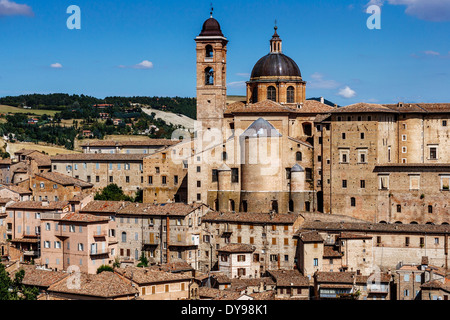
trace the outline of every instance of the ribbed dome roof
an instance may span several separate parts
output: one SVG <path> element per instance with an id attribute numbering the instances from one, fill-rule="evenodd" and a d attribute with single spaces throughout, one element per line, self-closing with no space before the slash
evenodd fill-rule
<path id="1" fill-rule="evenodd" d="M 204 22 L 200 36 L 219 36 L 223 37 L 223 36 L 219 22 L 215 19 L 211 17 Z"/>
<path id="2" fill-rule="evenodd" d="M 285 55 L 281 53 L 270 53 L 259 60 L 255 65 L 252 72 L 251 77 L 251 81 L 255 78 L 266 77 L 272 77 L 276 78 L 281 77 L 297 77 L 301 78 L 301 73 L 299 68 L 295 61 Z"/>

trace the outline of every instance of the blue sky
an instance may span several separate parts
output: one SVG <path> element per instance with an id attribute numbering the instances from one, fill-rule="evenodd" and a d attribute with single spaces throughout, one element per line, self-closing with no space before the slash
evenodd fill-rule
<path id="1" fill-rule="evenodd" d="M 307 84 L 307 97 L 324 97 L 341 105 L 359 102 L 389 103 L 404 102 L 450 102 L 450 0 L 344 0 L 302 1 L 296 0 L 248 1 L 216 0 L 214 4 L 214 16 L 220 23 L 224 34 L 228 39 L 228 94 L 245 95 L 245 83 L 258 59 L 269 52 L 269 41 L 273 33 L 274 20 L 278 20 L 278 32 L 283 41 L 283 52 L 296 61 Z M 116 0 L 104 1 L 82 0 L 0 0 L 0 96 L 34 93 L 55 93 L 84 94 L 101 98 L 108 96 L 196 96 L 195 39 L 200 32 L 203 22 L 209 17 L 210 1 L 182 1 Z M 381 8 L 381 29 L 369 30 L 366 23 L 370 15 L 366 11 L 367 5 L 376 4 Z M 70 5 L 78 5 L 81 10 L 81 30 L 69 30 L 65 23 L 70 16 L 66 11 Z"/>

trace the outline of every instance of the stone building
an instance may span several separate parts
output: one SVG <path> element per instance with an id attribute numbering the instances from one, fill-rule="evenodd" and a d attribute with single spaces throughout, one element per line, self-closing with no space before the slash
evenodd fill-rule
<path id="1" fill-rule="evenodd" d="M 142 189 L 144 179 L 143 174 L 143 158 L 147 155 L 143 154 L 123 154 L 119 153 L 109 154 L 100 153 L 94 154 L 85 153 L 81 154 L 62 154 L 51 157 L 52 167 L 52 172 L 64 174 L 91 184 L 93 185 L 93 191 L 97 191 L 105 187 L 110 184 L 116 184 L 123 190 L 125 194 L 134 196 L 137 191 Z"/>
<path id="2" fill-rule="evenodd" d="M 259 268 L 258 277 L 265 273 L 266 270 L 281 269 L 293 269 L 295 265 L 295 254 L 297 242 L 293 237 L 302 219 L 298 216 L 294 214 L 245 213 L 222 213 L 213 211 L 206 214 L 202 220 L 202 241 L 199 248 L 199 269 L 206 272 L 212 269 L 217 269 L 218 259 L 218 252 L 226 246 L 232 243 L 239 244 L 247 244 L 255 247 L 253 254 L 253 260 L 255 264 L 259 264 Z"/>
<path id="3" fill-rule="evenodd" d="M 448 210 L 446 201 L 449 183 L 448 166 L 450 160 L 447 149 L 448 117 L 450 110 L 450 104 L 408 104 L 386 105 L 359 103 L 332 110 L 327 118 L 319 119 L 316 125 L 320 130 L 317 134 L 322 143 L 322 186 L 323 212 L 349 215 L 373 222 L 389 222 L 442 224 L 449 222 L 446 216 Z"/>
<path id="4" fill-rule="evenodd" d="M 199 257 L 197 253 L 200 244 L 201 224 L 202 218 L 210 209 L 203 205 L 189 205 L 181 203 L 147 204 L 132 203 L 125 206 L 116 212 L 117 235 L 120 260 L 125 263 L 127 262 L 133 265 L 137 264 L 142 254 L 146 256 L 152 264 L 157 263 L 168 263 L 180 261 L 185 261 L 197 270 Z"/>
<path id="5" fill-rule="evenodd" d="M 301 225 L 299 231 L 295 236 L 298 240 L 297 262 L 299 270 L 307 276 L 316 271 L 348 271 L 367 276 L 374 272 L 386 272 L 396 270 L 399 264 L 413 264 L 420 260 L 422 256 L 428 256 L 430 264 L 439 266 L 448 267 L 448 238 L 450 230 L 447 225 L 409 225 L 397 224 L 349 222 L 325 222 L 306 220 Z M 310 238 L 312 233 L 323 239 L 312 242 L 302 240 L 302 238 Z M 327 245 L 334 254 L 326 254 Z M 331 257 L 333 262 L 327 262 Z"/>
<path id="6" fill-rule="evenodd" d="M 253 253 L 256 249 L 252 245 L 240 243 L 231 243 L 219 249 L 218 250 L 218 267 L 220 272 L 221 272 L 230 279 L 239 278 L 259 278 L 259 261 L 255 261 L 253 258 Z"/>
<path id="7" fill-rule="evenodd" d="M 166 139 L 144 139 L 146 140 L 114 141 L 91 141 L 84 143 L 81 147 L 84 153 L 106 153 L 111 154 L 115 153 L 134 154 L 152 154 L 157 150 L 163 148 L 173 145 L 179 142 Z"/>
<path id="8" fill-rule="evenodd" d="M 46 200 L 59 201 L 67 201 L 72 199 L 76 196 L 88 192 L 93 188 L 93 184 L 74 178 L 73 177 L 55 172 L 47 172 L 36 174 L 34 177 L 30 178 L 30 189 L 32 190 L 34 199 L 40 201 Z"/>

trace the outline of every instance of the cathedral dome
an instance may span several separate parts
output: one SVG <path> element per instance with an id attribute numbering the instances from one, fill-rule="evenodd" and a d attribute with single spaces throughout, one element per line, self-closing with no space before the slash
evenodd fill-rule
<path id="1" fill-rule="evenodd" d="M 200 36 L 218 36 L 223 37 L 223 36 L 219 22 L 215 19 L 211 17 L 204 22 Z"/>
<path id="2" fill-rule="evenodd" d="M 252 71 L 251 76 L 251 80 L 255 80 L 259 78 L 281 78 L 285 77 L 292 78 L 297 78 L 301 79 L 301 73 L 299 68 L 295 61 L 280 52 L 275 53 L 271 53 L 261 58 L 255 65 Z"/>

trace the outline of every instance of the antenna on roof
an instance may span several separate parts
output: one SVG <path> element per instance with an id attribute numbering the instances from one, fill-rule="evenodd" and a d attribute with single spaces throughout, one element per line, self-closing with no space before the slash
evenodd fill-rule
<path id="1" fill-rule="evenodd" d="M 211 1 L 210 7 L 211 5 L 211 12 L 210 13 L 212 19 L 213 16 L 214 7 L 213 9 L 213 3 Z"/>

